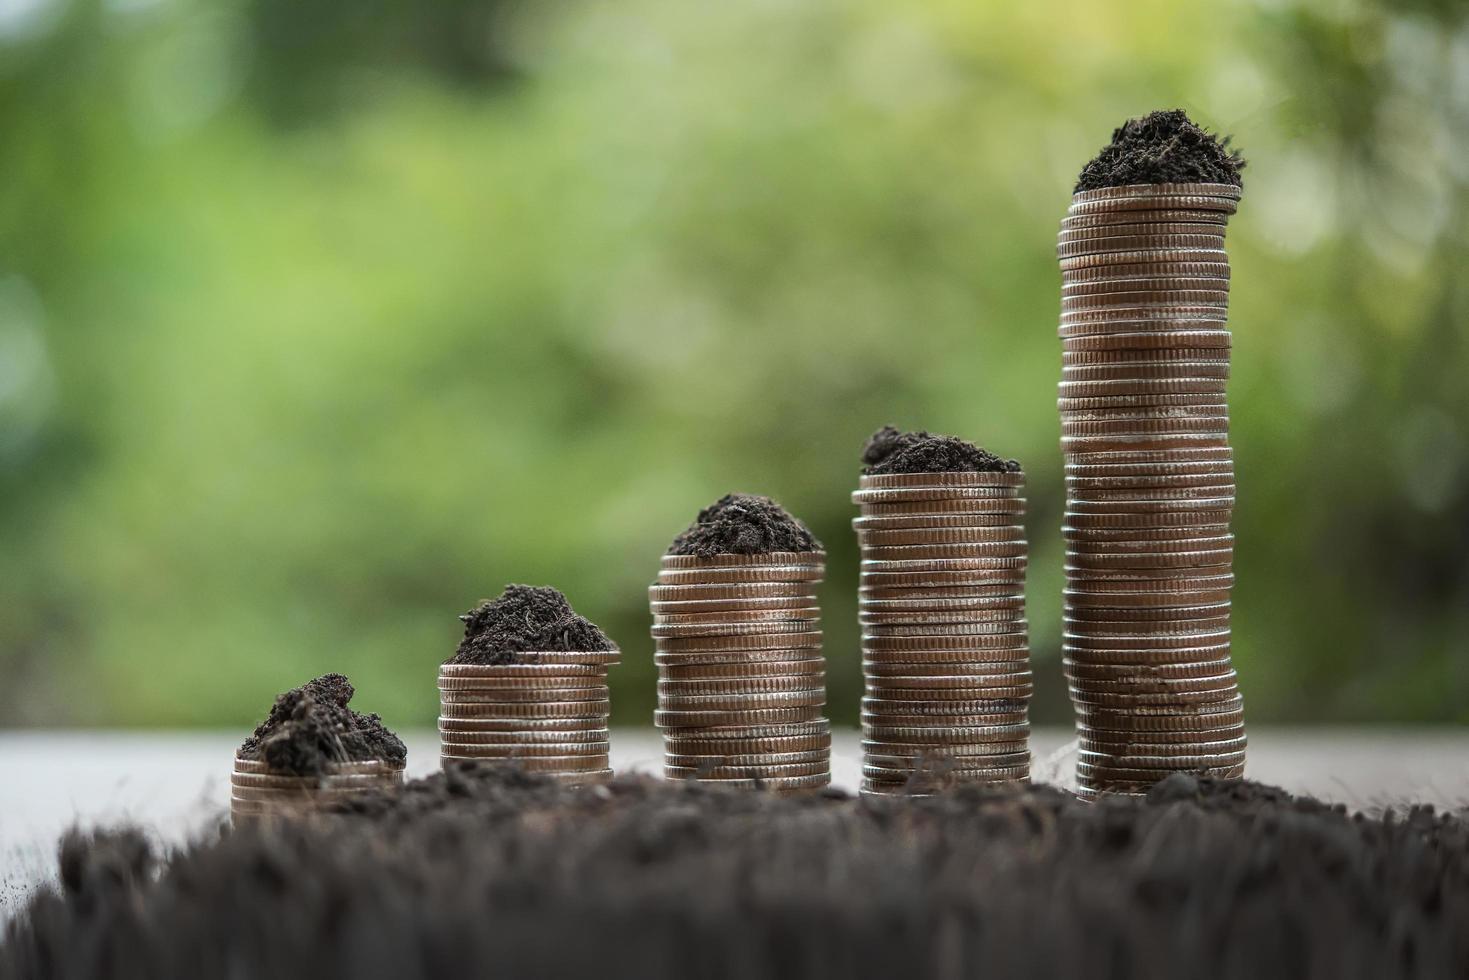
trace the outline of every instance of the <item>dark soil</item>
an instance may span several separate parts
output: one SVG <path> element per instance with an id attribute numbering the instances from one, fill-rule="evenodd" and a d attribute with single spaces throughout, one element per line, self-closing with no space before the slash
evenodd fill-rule
<path id="1" fill-rule="evenodd" d="M 515 663 L 520 653 L 530 651 L 610 651 L 617 647 L 600 628 L 574 611 L 563 593 L 552 587 L 508 585 L 497 599 L 485 601 L 460 618 L 465 624 L 464 635 L 449 663 L 487 665 Z"/>
<path id="2" fill-rule="evenodd" d="M 1230 148 L 1230 137 L 1217 137 L 1193 123 L 1182 109 L 1153 112 L 1144 117 L 1129 120 L 1114 131 L 1111 142 L 1082 170 L 1075 188 L 1076 192 L 1106 187 L 1153 183 L 1184 183 L 1203 182 L 1242 185 L 1240 173 L 1246 166 L 1245 158 Z"/>
<path id="3" fill-rule="evenodd" d="M 1003 459 L 965 440 L 951 436 L 931 434 L 925 431 L 904 432 L 892 426 L 884 426 L 876 431 L 867 441 L 862 454 L 865 474 L 883 474 L 939 472 L 1021 472 L 1019 461 Z"/>
<path id="4" fill-rule="evenodd" d="M 673 555 L 760 554 L 774 552 L 798 552 L 823 550 L 823 546 L 805 525 L 768 497 L 744 494 L 729 494 L 699 512 L 695 523 L 675 538 L 667 553 Z"/>
<path id="5" fill-rule="evenodd" d="M 378 714 L 362 714 L 347 707 L 355 692 L 347 676 L 331 672 L 277 697 L 266 719 L 240 747 L 239 754 L 246 759 L 261 760 L 285 774 L 320 775 L 336 762 L 377 760 L 401 765 L 407 757 L 403 742 L 383 725 Z"/>
<path id="6" fill-rule="evenodd" d="M 62 889 L 40 893 L 8 927 L 0 954 L 0 978 L 341 978 L 534 977 L 677 978 L 988 978 L 1385 980 L 1469 976 L 1469 822 L 1425 809 L 1374 819 L 1258 785 L 1172 776 L 1145 802 L 1114 800 L 1090 806 L 1049 788 L 1006 791 L 968 788 L 930 799 L 856 800 L 837 793 L 795 799 L 626 777 L 577 792 L 522 773 L 464 767 L 312 821 L 227 833 L 159 858 L 136 833 L 70 838 L 62 846 Z"/>

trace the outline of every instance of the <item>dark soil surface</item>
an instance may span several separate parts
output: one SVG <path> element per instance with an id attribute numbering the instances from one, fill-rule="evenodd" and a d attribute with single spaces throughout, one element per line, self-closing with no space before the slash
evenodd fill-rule
<path id="1" fill-rule="evenodd" d="M 554 588 L 509 584 L 498 598 L 485 601 L 460 618 L 465 624 L 463 637 L 449 663 L 487 665 L 515 663 L 520 653 L 530 651 L 604 651 L 616 649 L 616 645 L 600 628 L 574 611 L 564 594 Z"/>
<path id="2" fill-rule="evenodd" d="M 1242 185 L 1240 173 L 1247 163 L 1237 151 L 1230 150 L 1230 137 L 1217 137 L 1193 123 L 1182 109 L 1156 111 L 1144 117 L 1129 120 L 1114 131 L 1111 142 L 1082 170 L 1075 188 L 1076 192 L 1106 187 L 1153 183 L 1182 183 L 1203 182 Z"/>
<path id="3" fill-rule="evenodd" d="M 904 432 L 892 426 L 883 426 L 868 439 L 862 454 L 865 474 L 882 474 L 940 472 L 1021 472 L 1019 461 L 1003 459 L 965 440 L 951 436 L 933 434 L 925 431 Z"/>
<path id="4" fill-rule="evenodd" d="M 570 790 L 529 775 L 464 767 L 313 820 L 223 834 L 161 858 L 134 832 L 68 839 L 62 846 L 62 890 L 40 893 L 8 928 L 0 954 L 0 978 L 420 978 L 463 977 L 752 978 L 987 978 L 1383 980 L 1466 976 L 1469 967 L 1469 823 L 1419 808 L 1386 819 L 1361 816 L 1255 784 L 1171 777 L 1146 801 L 1112 800 L 1089 806 L 1050 788 L 1005 791 L 968 788 L 930 799 L 854 799 L 837 792 L 797 799 L 624 777 L 605 787 Z"/>
<path id="5" fill-rule="evenodd" d="M 378 760 L 402 765 L 407 755 L 403 742 L 383 725 L 378 714 L 362 714 L 347 707 L 355 692 L 347 676 L 331 672 L 277 697 L 266 719 L 240 747 L 239 754 L 246 759 L 261 760 L 285 774 L 320 775 L 336 762 Z"/>
<path id="6" fill-rule="evenodd" d="M 729 494 L 699 512 L 694 524 L 676 537 L 666 553 L 673 555 L 760 554 L 774 552 L 798 552 L 825 549 L 805 525 L 768 497 L 744 494 Z"/>

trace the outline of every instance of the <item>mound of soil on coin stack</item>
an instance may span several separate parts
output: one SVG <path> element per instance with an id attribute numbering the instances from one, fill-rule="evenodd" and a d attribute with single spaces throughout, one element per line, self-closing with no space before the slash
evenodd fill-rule
<path id="1" fill-rule="evenodd" d="M 460 617 L 464 624 L 464 635 L 448 664 L 496 665 L 515 663 L 520 653 L 530 651 L 609 651 L 617 648 L 610 638 L 596 625 L 576 613 L 563 593 L 552 587 L 508 585 L 497 599 L 484 601 L 474 609 Z"/>
<path id="2" fill-rule="evenodd" d="M 768 497 L 738 493 L 727 495 L 700 511 L 694 523 L 674 539 L 666 554 L 673 555 L 711 556 L 718 554 L 761 554 L 773 552 L 800 552 L 825 550 L 823 546 L 805 525 Z"/>
<path id="3" fill-rule="evenodd" d="M 1147 799 L 1084 804 L 1054 789 L 964 787 L 930 799 L 854 799 L 835 791 L 795 797 L 629 777 L 578 791 L 514 770 L 465 765 L 311 820 L 267 824 L 194 842 L 167 856 L 153 857 L 141 835 L 71 836 L 63 847 L 61 887 L 43 889 L 11 923 L 0 951 L 0 977 L 118 977 L 426 978 L 464 974 L 467 964 L 494 964 L 496 975 L 631 978 L 745 977 L 878 978 L 934 976 L 1028 978 L 1425 978 L 1469 975 L 1469 822 L 1421 808 L 1378 819 L 1252 784 L 1171 777 Z"/>
<path id="4" fill-rule="evenodd" d="M 263 761 L 282 773 L 309 776 L 324 773 L 333 763 L 349 761 L 382 761 L 398 765 L 406 760 L 406 748 L 398 736 L 384 726 L 378 714 L 364 714 L 347 707 L 355 692 L 347 676 L 331 672 L 277 697 L 268 715 L 239 748 L 240 757 Z"/>
<path id="5" fill-rule="evenodd" d="M 1140 118 L 1130 119 L 1114 131 L 1111 142 L 1083 169 L 1074 188 L 1076 192 L 1107 187 L 1154 183 L 1214 183 L 1242 185 L 1240 173 L 1247 163 L 1238 152 L 1230 149 L 1230 137 L 1217 137 L 1192 122 L 1182 109 L 1156 111 Z"/>
<path id="6" fill-rule="evenodd" d="M 963 439 L 921 431 L 905 432 L 892 426 L 884 426 L 876 431 L 867 441 L 862 454 L 865 474 L 883 474 L 941 472 L 1021 472 L 1019 461 L 1003 459 Z"/>

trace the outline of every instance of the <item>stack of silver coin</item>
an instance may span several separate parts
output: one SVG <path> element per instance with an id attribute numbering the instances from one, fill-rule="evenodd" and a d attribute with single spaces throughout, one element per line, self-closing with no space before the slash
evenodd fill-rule
<path id="1" fill-rule="evenodd" d="M 484 763 L 501 763 L 540 773 L 568 783 L 596 782 L 610 777 L 608 720 L 610 707 L 608 668 L 621 660 L 618 650 L 583 652 L 550 651 L 517 653 L 514 663 L 488 665 L 444 663 L 439 670 L 441 758 L 443 766 L 468 760 Z"/>
<path id="2" fill-rule="evenodd" d="M 394 788 L 402 784 L 404 767 L 379 761 L 343 762 L 333 765 L 329 772 L 319 775 L 305 776 L 272 770 L 264 761 L 243 758 L 236 755 L 231 776 L 231 816 L 236 824 L 268 817 L 283 816 L 304 812 L 320 804 L 340 801 L 365 792 Z"/>
<path id="3" fill-rule="evenodd" d="M 649 589 L 659 682 L 655 724 L 664 732 L 665 777 L 783 790 L 817 789 L 830 783 L 830 725 L 825 716 L 825 668 L 816 585 L 824 578 L 825 553 L 811 551 L 702 556 L 664 555 L 658 579 Z"/>
<path id="4" fill-rule="evenodd" d="M 1024 474 L 1013 472 L 944 472 L 864 475 L 853 497 L 862 514 L 854 521 L 861 552 L 860 608 L 865 686 L 861 717 L 864 738 L 863 792 L 875 794 L 922 793 L 958 782 L 1026 781 L 1030 772 L 1028 707 L 1032 689 L 1024 590 L 1026 564 Z"/>
<path id="5" fill-rule="evenodd" d="M 1233 536 L 1229 530 L 1236 489 L 1226 399 L 1231 340 L 1227 319 L 1230 272 L 1224 245 L 1225 224 L 1236 208 L 1241 188 L 1225 184 L 1154 184 L 1104 188 L 1075 193 L 1058 239 L 1063 288 L 1060 330 L 1064 351 L 1059 403 L 1067 489 L 1064 660 L 1079 731 L 1078 781 L 1084 796 L 1101 791 L 1139 794 L 1173 770 L 1234 777 L 1243 773 L 1245 750 L 1242 703 L 1230 657 Z"/>

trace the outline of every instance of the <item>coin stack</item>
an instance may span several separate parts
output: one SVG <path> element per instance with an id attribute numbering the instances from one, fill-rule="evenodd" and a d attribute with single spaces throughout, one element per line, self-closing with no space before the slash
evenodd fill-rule
<path id="1" fill-rule="evenodd" d="M 1172 771 L 1241 776 L 1246 755 L 1242 703 L 1230 657 L 1233 534 L 1229 533 L 1235 487 L 1225 391 L 1231 343 L 1227 317 L 1230 272 L 1224 245 L 1225 225 L 1241 197 L 1238 185 L 1194 183 L 1108 187 L 1075 193 L 1058 237 L 1063 290 L 1060 330 L 1064 350 L 1059 402 L 1067 490 L 1064 660 L 1079 731 L 1078 783 L 1086 797 L 1101 791 L 1139 794 Z"/>
<path id="2" fill-rule="evenodd" d="M 341 762 L 333 765 L 329 772 L 320 775 L 304 776 L 272 770 L 264 761 L 243 758 L 236 755 L 231 776 L 231 816 L 236 824 L 265 817 L 288 815 L 305 811 L 320 803 L 340 801 L 365 792 L 394 788 L 402 784 L 404 766 L 378 761 Z"/>
<path id="3" fill-rule="evenodd" d="M 809 551 L 754 554 L 664 555 L 657 581 L 649 590 L 659 680 L 656 725 L 664 731 L 665 777 L 785 790 L 820 788 L 830 783 L 830 724 L 824 716 L 825 672 L 816 585 L 824 578 L 825 553 Z"/>
<path id="4" fill-rule="evenodd" d="M 1027 781 L 1030 769 L 1028 706 L 1032 688 L 1024 594 L 1027 548 L 1024 527 L 1023 474 L 1015 471 L 864 474 L 853 497 L 862 514 L 853 521 L 861 551 L 860 609 L 865 687 L 862 716 L 865 794 L 919 794 L 957 782 Z"/>
<path id="5" fill-rule="evenodd" d="M 597 782 L 610 776 L 608 668 L 620 661 L 619 650 L 582 652 L 525 652 L 516 654 L 514 663 L 488 665 L 443 663 L 439 670 L 441 759 L 444 766 L 461 761 L 501 762 L 571 783 Z"/>

